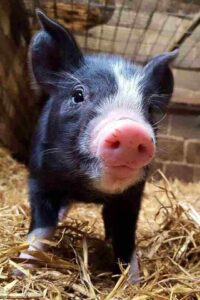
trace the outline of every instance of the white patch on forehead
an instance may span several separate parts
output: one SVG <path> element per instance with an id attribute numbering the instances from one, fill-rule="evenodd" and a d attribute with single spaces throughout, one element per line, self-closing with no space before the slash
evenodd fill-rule
<path id="1" fill-rule="evenodd" d="M 122 61 L 118 61 L 113 67 L 113 69 L 118 86 L 117 99 L 117 101 L 119 105 L 127 106 L 131 108 L 133 108 L 133 107 L 139 111 L 141 111 L 142 107 L 142 95 L 140 90 L 143 77 L 143 75 L 141 71 L 140 73 L 140 69 L 136 70 L 135 74 L 129 77 L 124 75 L 123 72 L 124 68 L 126 67 Z"/>
<path id="2" fill-rule="evenodd" d="M 140 72 L 140 69 L 136 70 L 135 74 L 131 75 L 130 74 L 130 78 L 124 74 L 126 66 L 126 63 L 120 60 L 112 66 L 115 77 L 117 84 L 117 93 L 105 99 L 98 108 L 98 112 L 103 113 L 112 111 L 116 109 L 123 109 L 128 110 L 137 114 L 142 114 L 142 100 L 141 87 L 143 76 L 142 72 Z"/>
<path id="3" fill-rule="evenodd" d="M 130 74 L 130 78 L 126 73 L 126 69 L 128 69 L 128 64 L 122 60 L 118 60 L 112 67 L 118 87 L 116 94 L 109 97 L 103 101 L 101 103 L 97 108 L 97 112 L 100 116 L 100 119 L 106 117 L 114 112 L 117 114 L 127 116 L 139 123 L 145 126 L 155 142 L 155 136 L 151 125 L 145 119 L 143 105 L 143 97 L 141 88 L 143 83 L 144 75 L 140 67 L 135 68 L 135 73 Z"/>

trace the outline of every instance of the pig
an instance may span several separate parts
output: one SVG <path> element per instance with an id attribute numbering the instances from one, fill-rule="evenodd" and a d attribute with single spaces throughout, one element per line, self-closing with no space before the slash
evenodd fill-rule
<path id="1" fill-rule="evenodd" d="M 138 264 L 135 252 L 135 238 L 137 222 L 144 188 L 148 173 L 149 167 L 156 153 L 156 128 L 153 114 L 156 109 L 165 111 L 173 92 L 174 80 L 169 65 L 176 58 L 178 51 L 167 52 L 153 57 L 143 66 L 137 65 L 119 56 L 108 54 L 83 54 L 77 44 L 76 40 L 70 32 L 55 21 L 46 16 L 41 10 L 36 11 L 42 29 L 33 37 L 30 47 L 29 61 L 32 76 L 38 87 L 47 97 L 33 137 L 30 159 L 29 189 L 31 212 L 31 222 L 28 237 L 31 250 L 36 248 L 44 249 L 44 245 L 41 241 L 42 238 L 51 238 L 59 220 L 70 208 L 74 201 L 91 202 L 103 204 L 102 214 L 105 227 L 105 238 L 111 240 L 113 247 L 115 272 L 119 272 L 118 261 L 130 265 L 129 273 L 131 282 L 137 282 L 139 274 Z M 20 257 L 29 258 L 32 256 L 22 253 Z"/>

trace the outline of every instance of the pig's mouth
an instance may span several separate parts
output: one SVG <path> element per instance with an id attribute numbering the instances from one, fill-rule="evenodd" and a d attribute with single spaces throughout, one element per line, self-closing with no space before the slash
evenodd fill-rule
<path id="1" fill-rule="evenodd" d="M 126 165 L 116 165 L 118 166 L 104 165 L 103 163 L 102 169 L 102 173 L 100 177 L 98 177 L 98 179 L 93 182 L 95 187 L 96 188 L 101 191 L 104 192 L 112 194 L 120 193 L 122 192 L 139 181 L 143 178 L 144 172 L 142 168 L 136 168 L 130 167 Z"/>
<path id="2" fill-rule="evenodd" d="M 110 165 L 106 165 L 104 169 L 104 171 L 105 175 L 118 179 L 122 179 L 120 180 L 126 179 L 132 177 L 132 175 L 138 173 L 138 168 L 131 167 L 127 165 L 123 164 L 125 165 L 113 165 L 115 166 Z"/>

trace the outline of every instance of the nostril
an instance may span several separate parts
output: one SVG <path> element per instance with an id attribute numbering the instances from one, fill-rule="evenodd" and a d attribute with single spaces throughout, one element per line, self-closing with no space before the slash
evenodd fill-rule
<path id="1" fill-rule="evenodd" d="M 106 142 L 108 143 L 110 148 L 115 149 L 119 148 L 120 146 L 120 142 L 118 141 L 111 141 L 107 140 Z"/>
<path id="2" fill-rule="evenodd" d="M 146 151 L 146 146 L 142 145 L 144 144 L 139 144 L 138 147 L 138 151 L 140 154 L 144 154 Z"/>
<path id="3" fill-rule="evenodd" d="M 111 147 L 114 149 L 116 149 L 120 147 L 120 142 L 118 141 L 116 141 L 112 143 Z"/>

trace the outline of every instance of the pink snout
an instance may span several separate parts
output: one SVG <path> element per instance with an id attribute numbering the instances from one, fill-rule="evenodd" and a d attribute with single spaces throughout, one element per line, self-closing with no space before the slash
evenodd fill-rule
<path id="1" fill-rule="evenodd" d="M 107 167 L 127 167 L 131 169 L 138 169 L 143 167 L 149 163 L 152 159 L 154 155 L 155 149 L 154 143 L 152 138 L 149 132 L 143 125 L 133 121 L 129 119 L 122 119 L 105 124 L 104 128 L 101 129 L 98 135 L 96 142 L 97 142 L 96 146 L 97 154 L 104 162 Z"/>

